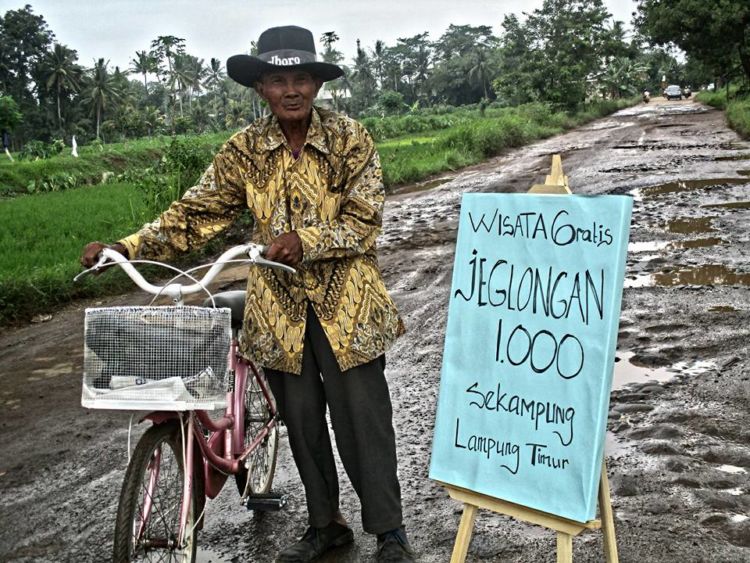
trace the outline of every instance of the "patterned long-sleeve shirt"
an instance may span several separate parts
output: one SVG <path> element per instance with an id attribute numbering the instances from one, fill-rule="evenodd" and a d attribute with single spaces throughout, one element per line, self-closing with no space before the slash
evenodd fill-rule
<path id="1" fill-rule="evenodd" d="M 275 117 L 260 119 L 232 137 L 219 152 L 200 180 L 154 222 L 144 226 L 140 231 L 120 241 L 132 256 L 164 260 L 176 254 L 196 249 L 229 226 L 244 207 L 248 206 L 254 218 L 251 240 L 265 245 L 284 232 L 296 231 L 303 246 L 303 258 L 296 275 L 260 267 L 250 268 L 244 317 L 243 353 L 265 367 L 299 374 L 301 370 L 306 318 L 309 303 L 318 317 L 342 371 L 367 362 L 381 355 L 404 330 L 404 325 L 386 289 L 376 259 L 376 240 L 381 228 L 384 193 L 379 158 L 370 135 L 359 123 L 345 116 L 314 107 L 304 148 L 296 159 Z"/>

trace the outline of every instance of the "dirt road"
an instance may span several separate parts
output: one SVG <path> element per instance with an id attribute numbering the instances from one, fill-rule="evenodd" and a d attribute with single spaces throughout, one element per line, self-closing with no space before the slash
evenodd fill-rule
<path id="1" fill-rule="evenodd" d="M 388 354 L 388 374 L 395 411 L 406 522 L 421 562 L 448 562 L 461 511 L 427 476 L 460 195 L 465 192 L 522 191 L 544 179 L 553 153 L 560 153 L 575 194 L 628 194 L 634 196 L 634 210 L 607 447 L 620 560 L 624 562 L 750 562 L 750 292 L 750 146 L 725 127 L 722 114 L 691 101 L 669 102 L 655 100 L 476 166 L 405 190 L 389 199 L 381 245 L 383 273 L 411 331 Z M 7 331 L 0 337 L 0 440 L 0 561 L 104 561 L 110 557 L 112 528 L 120 482 L 127 462 L 128 415 L 87 411 L 79 407 L 83 302 L 55 314 L 51 321 Z M 304 496 L 286 446 L 281 454 L 275 487 L 290 495 L 287 509 L 257 519 L 239 507 L 233 485 L 207 507 L 207 525 L 201 536 L 202 561 L 265 562 L 305 528 Z M 468 561 L 555 562 L 553 533 L 487 513 L 479 513 Z M 343 510 L 355 529 L 356 544 L 325 557 L 325 562 L 373 561 L 374 539 L 361 531 L 356 499 L 342 470 Z M 600 534 L 588 533 L 574 540 L 575 562 L 603 561 Z"/>

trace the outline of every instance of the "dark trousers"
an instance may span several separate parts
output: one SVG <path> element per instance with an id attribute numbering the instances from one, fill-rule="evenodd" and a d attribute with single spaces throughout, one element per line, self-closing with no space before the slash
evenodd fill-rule
<path id="1" fill-rule="evenodd" d="M 361 502 L 363 528 L 368 533 L 379 534 L 402 526 L 402 514 L 390 396 L 384 374 L 385 360 L 384 355 L 369 363 L 341 372 L 327 338 L 316 316 L 310 307 L 305 336 L 302 372 L 300 376 L 266 368 L 265 372 L 282 418 L 286 424 L 291 450 L 305 489 L 310 526 L 324 527 L 332 521 L 339 508 L 339 483 L 326 418 L 327 404 L 339 454 L 347 474 Z"/>

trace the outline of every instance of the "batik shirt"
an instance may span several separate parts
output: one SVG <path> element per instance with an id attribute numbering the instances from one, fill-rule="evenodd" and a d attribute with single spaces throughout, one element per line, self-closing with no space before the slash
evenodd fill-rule
<path id="1" fill-rule="evenodd" d="M 356 120 L 315 107 L 303 149 L 296 159 L 274 116 L 258 120 L 226 142 L 197 184 L 152 223 L 121 241 L 132 257 L 166 260 L 175 254 L 196 249 L 227 228 L 246 206 L 254 217 L 251 241 L 267 245 L 283 232 L 296 231 L 302 243 L 303 258 L 294 275 L 279 270 L 252 266 L 248 277 L 242 352 L 264 367 L 299 374 L 301 370 L 305 328 L 309 304 L 318 317 L 342 371 L 378 358 L 404 330 L 402 320 L 384 285 L 376 257 L 376 239 L 381 229 L 384 192 L 379 158 L 370 135 Z"/>

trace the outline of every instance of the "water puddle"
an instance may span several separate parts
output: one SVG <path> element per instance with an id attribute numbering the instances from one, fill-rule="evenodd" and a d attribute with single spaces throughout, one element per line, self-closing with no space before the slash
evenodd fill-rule
<path id="1" fill-rule="evenodd" d="M 670 242 L 666 241 L 646 241 L 642 242 L 630 242 L 628 245 L 628 253 L 632 253 L 655 252 L 666 248 L 670 246 Z"/>
<path id="2" fill-rule="evenodd" d="M 672 193 L 690 191 L 702 189 L 713 186 L 730 185 L 745 184 L 749 180 L 742 178 L 714 178 L 712 179 L 684 180 L 678 180 L 641 189 L 641 194 L 645 197 L 662 195 Z"/>
<path id="3" fill-rule="evenodd" d="M 709 208 L 716 208 L 739 209 L 750 209 L 750 201 L 734 201 L 736 202 L 731 202 L 716 204 L 709 204 L 703 205 L 700 207 Z"/>
<path id="4" fill-rule="evenodd" d="M 394 190 L 391 194 L 403 194 L 416 193 L 430 190 L 435 188 L 450 181 L 453 178 L 447 177 L 443 177 L 406 186 L 402 188 Z"/>
<path id="5" fill-rule="evenodd" d="M 750 169 L 745 169 L 741 170 L 738 170 L 737 173 L 744 176 L 750 176 Z"/>
<path id="6" fill-rule="evenodd" d="M 746 160 L 750 160 L 750 154 L 746 153 L 741 154 L 728 156 L 724 156 L 715 158 L 716 161 L 731 161 Z"/>
<path id="7" fill-rule="evenodd" d="M 710 285 L 750 285 L 750 273 L 737 273 L 723 265 L 715 265 L 704 265 L 667 272 L 662 272 L 653 274 L 654 285 L 662 286 L 691 285 L 703 286 Z"/>
<path id="8" fill-rule="evenodd" d="M 607 431 L 605 438 L 605 452 L 608 457 L 615 458 L 620 458 L 631 452 L 634 446 L 634 443 L 620 439 L 616 434 L 611 431 Z"/>
<path id="9" fill-rule="evenodd" d="M 730 517 L 730 521 L 734 523 L 741 523 L 749 519 L 750 519 L 747 515 L 741 514 L 735 514 Z"/>
<path id="10" fill-rule="evenodd" d="M 712 237 L 710 238 L 706 238 L 687 240 L 686 241 L 672 242 L 671 246 L 675 248 L 681 248 L 685 249 L 694 248 L 703 248 L 708 247 L 717 246 L 725 242 L 722 238 Z"/>
<path id="11" fill-rule="evenodd" d="M 738 311 L 735 307 L 726 305 L 717 305 L 717 306 L 710 307 L 709 312 L 721 313 L 733 313 Z"/>
<path id="12" fill-rule="evenodd" d="M 692 376 L 699 375 L 717 367 L 713 361 L 704 360 L 694 361 L 681 361 L 670 366 L 658 367 L 646 365 L 640 362 L 633 352 L 618 350 L 616 354 L 617 359 L 614 368 L 612 390 L 619 390 L 630 384 L 645 383 L 651 381 L 662 383 L 672 380 L 676 375 L 681 374 Z"/>
<path id="13" fill-rule="evenodd" d="M 725 464 L 718 467 L 717 469 L 720 471 L 731 474 L 744 474 L 748 472 L 744 468 L 732 465 Z"/>
<path id="14" fill-rule="evenodd" d="M 713 232 L 715 231 L 711 224 L 713 217 L 699 217 L 697 218 L 675 219 L 667 223 L 667 229 L 669 232 L 683 234 L 691 234 Z"/>

